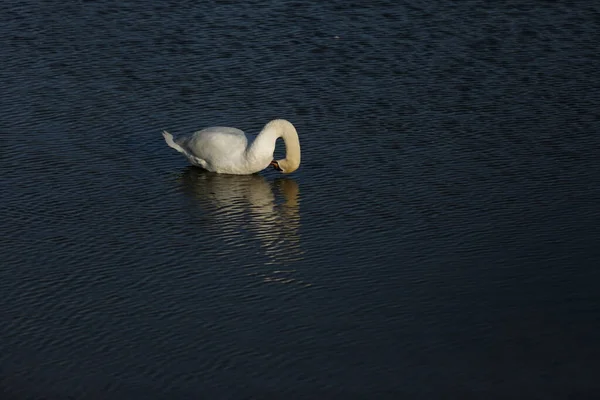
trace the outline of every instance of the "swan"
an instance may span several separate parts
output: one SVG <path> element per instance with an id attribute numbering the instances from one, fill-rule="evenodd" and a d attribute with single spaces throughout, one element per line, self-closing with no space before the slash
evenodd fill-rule
<path id="1" fill-rule="evenodd" d="M 163 130 L 163 136 L 168 146 L 185 155 L 191 164 L 215 173 L 243 175 L 256 173 L 270 166 L 284 173 L 290 173 L 298 169 L 300 162 L 300 147 L 298 135 L 295 128 L 289 121 L 282 119 L 276 119 L 267 123 L 258 135 L 254 138 L 249 137 L 240 129 L 229 127 L 211 127 L 203 129 L 192 134 L 175 139 L 169 132 Z M 280 136 L 284 140 L 286 151 L 285 159 L 273 160 L 276 141 Z"/>

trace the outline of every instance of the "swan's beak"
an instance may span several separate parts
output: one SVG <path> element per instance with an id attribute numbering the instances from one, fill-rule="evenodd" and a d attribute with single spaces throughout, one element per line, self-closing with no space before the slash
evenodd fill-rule
<path id="1" fill-rule="evenodd" d="M 270 167 L 271 165 L 275 170 L 279 171 L 283 171 L 279 166 L 278 162 L 274 160 L 270 163 Z"/>

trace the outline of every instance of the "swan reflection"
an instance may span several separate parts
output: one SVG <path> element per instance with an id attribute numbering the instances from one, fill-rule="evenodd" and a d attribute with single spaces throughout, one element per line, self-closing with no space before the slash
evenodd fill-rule
<path id="1" fill-rule="evenodd" d="M 228 243 L 228 248 L 239 256 L 255 249 L 258 241 L 258 252 L 264 259 L 260 266 L 250 261 L 256 257 L 254 252 L 249 254 L 249 264 L 253 270 L 252 274 L 259 276 L 266 282 L 292 283 L 309 285 L 295 277 L 294 263 L 303 259 L 303 252 L 300 245 L 299 187 L 295 181 L 289 178 L 276 179 L 272 184 L 260 175 L 228 175 L 212 173 L 195 167 L 188 167 L 181 176 L 181 182 L 184 190 L 198 201 L 205 214 L 210 220 L 211 234 Z"/>

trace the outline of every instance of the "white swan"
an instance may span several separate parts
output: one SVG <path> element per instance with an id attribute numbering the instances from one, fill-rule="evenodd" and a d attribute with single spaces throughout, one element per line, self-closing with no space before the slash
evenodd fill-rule
<path id="1" fill-rule="evenodd" d="M 270 165 L 284 173 L 294 172 L 300 166 L 300 146 L 297 131 L 289 121 L 281 119 L 275 119 L 266 124 L 262 130 L 254 139 L 247 137 L 245 133 L 239 129 L 228 127 L 210 127 L 196 132 L 191 135 L 174 140 L 172 135 L 164 130 L 163 135 L 168 145 L 186 156 L 190 163 L 212 172 L 241 175 L 255 173 L 264 169 Z M 280 136 L 284 140 L 286 151 L 286 158 L 279 160 L 273 160 L 276 141 Z"/>

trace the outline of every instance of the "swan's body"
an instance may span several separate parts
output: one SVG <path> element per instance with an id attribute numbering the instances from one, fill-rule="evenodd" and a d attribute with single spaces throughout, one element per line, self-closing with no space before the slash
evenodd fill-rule
<path id="1" fill-rule="evenodd" d="M 269 121 L 255 138 L 250 138 L 241 130 L 229 127 L 211 127 L 196 132 L 189 136 L 179 138 L 175 140 L 170 133 L 162 131 L 167 145 L 185 155 L 192 165 L 198 166 L 212 172 L 231 174 L 252 174 L 260 171 L 272 165 L 277 169 L 285 173 L 292 172 L 298 168 L 300 163 L 300 148 L 298 136 L 295 128 L 290 122 L 280 119 Z M 276 141 L 279 137 L 283 138 L 286 148 L 286 159 L 274 161 L 273 157 Z"/>

